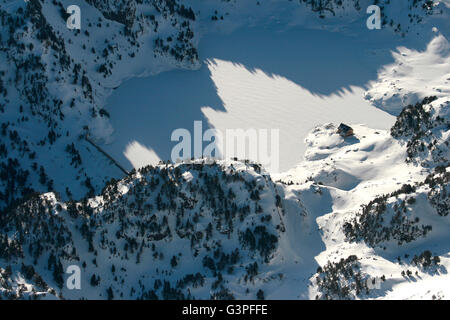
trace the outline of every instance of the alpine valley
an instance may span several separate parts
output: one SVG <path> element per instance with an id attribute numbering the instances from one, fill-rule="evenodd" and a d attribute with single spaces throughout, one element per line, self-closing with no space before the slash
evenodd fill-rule
<path id="1" fill-rule="evenodd" d="M 450 42 L 450 1 L 398 0 L 47 0 L 0 0 L 0 299 L 450 299 Z M 277 128 L 280 133 L 280 173 L 267 169 L 255 159 L 189 159 L 175 163 L 168 161 L 173 143 L 169 133 L 178 128 L 191 128 L 196 120 L 208 128 Z M 367 29 L 367 8 L 374 4 L 381 8 L 382 29 Z M 67 28 L 68 6 L 77 5 L 81 10 L 81 30 Z M 67 287 L 69 266 L 79 267 L 81 289 Z M 337 133 L 342 122 L 353 129 L 348 136 Z"/>

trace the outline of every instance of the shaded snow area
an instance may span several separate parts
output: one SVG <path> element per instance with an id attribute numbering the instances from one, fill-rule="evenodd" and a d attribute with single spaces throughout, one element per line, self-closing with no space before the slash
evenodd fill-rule
<path id="1" fill-rule="evenodd" d="M 115 129 L 115 141 L 106 148 L 126 165 L 142 162 L 142 158 L 152 161 L 147 155 L 151 150 L 162 160 L 170 159 L 172 149 L 177 143 L 170 140 L 172 132 L 179 128 L 185 128 L 194 134 L 194 121 L 202 121 L 204 131 L 212 127 L 225 134 L 227 129 L 279 130 L 280 171 L 285 171 L 293 167 L 302 159 L 305 149 L 303 141 L 307 133 L 316 125 L 332 121 L 339 122 L 363 123 L 379 129 L 389 129 L 396 119 L 370 105 L 364 98 L 364 88 L 368 81 L 376 78 L 376 71 L 382 61 L 391 62 L 389 51 L 373 58 L 372 52 L 379 49 L 376 42 L 371 44 L 370 40 L 319 30 L 309 30 L 297 27 L 286 31 L 262 28 L 240 29 L 228 35 L 208 36 L 201 42 L 200 51 L 203 55 L 204 64 L 199 71 L 174 71 L 142 79 L 134 79 L 125 83 L 111 95 L 107 106 L 112 115 L 112 122 Z M 131 147 L 136 144 L 140 145 L 139 149 Z"/>
<path id="2" fill-rule="evenodd" d="M 394 55 L 395 63 L 383 67 L 379 74 L 380 81 L 376 82 L 366 94 L 366 98 L 370 100 L 374 105 L 392 114 L 396 115 L 401 112 L 402 106 L 417 102 L 419 100 L 431 95 L 439 97 L 448 97 L 450 94 L 450 45 L 448 39 L 437 31 L 436 35 L 423 52 L 401 47 Z"/>
<path id="3" fill-rule="evenodd" d="M 82 15 L 81 31 L 66 29 L 68 0 L 0 1 L 0 125 L 0 298 L 22 299 L 450 299 L 450 86 L 449 1 L 376 1 L 382 10 L 382 30 L 370 30 L 366 27 L 368 0 L 292 1 L 285 0 L 247 1 L 79 0 Z M 202 137 L 209 128 L 225 134 L 227 130 L 267 132 L 269 145 L 264 146 L 264 135 L 258 135 L 258 148 L 270 154 L 279 151 L 275 167 L 254 156 L 223 160 L 219 149 L 214 160 L 200 157 L 213 138 Z M 178 142 L 170 138 L 178 128 L 190 136 L 191 152 L 175 163 L 169 161 Z M 79 288 L 74 288 L 67 272 L 79 269 Z M 227 147 L 226 136 L 217 139 Z"/>

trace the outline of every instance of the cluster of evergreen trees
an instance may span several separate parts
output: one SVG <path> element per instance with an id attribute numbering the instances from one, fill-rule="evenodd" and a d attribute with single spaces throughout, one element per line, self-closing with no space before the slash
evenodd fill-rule
<path id="1" fill-rule="evenodd" d="M 121 289 L 126 281 L 126 267 L 116 268 L 114 261 L 122 261 L 122 265 L 138 265 L 150 258 L 158 267 L 160 276 L 151 289 L 141 279 L 139 286 L 132 287 L 134 297 L 145 299 L 179 299 L 192 297 L 191 290 L 209 285 L 212 299 L 233 297 L 227 287 L 227 277 L 241 275 L 243 281 L 252 283 L 259 274 L 259 265 L 268 263 L 277 247 L 279 227 L 275 223 L 278 217 L 275 209 L 283 205 L 272 195 L 272 204 L 260 205 L 262 196 L 273 189 L 273 182 L 268 178 L 256 181 L 253 169 L 239 170 L 219 164 L 199 162 L 191 164 L 149 166 L 136 171 L 121 181 L 112 181 L 104 188 L 97 206 L 92 205 L 92 199 L 86 198 L 78 202 L 72 201 L 63 204 L 54 194 L 37 195 L 0 216 L 0 258 L 14 265 L 24 265 L 12 270 L 25 274 L 26 279 L 42 292 L 48 294 L 56 290 L 60 294 L 64 284 L 64 266 L 71 264 L 81 265 L 83 271 L 89 274 L 90 286 L 101 290 L 104 298 L 110 299 L 123 297 L 129 294 Z M 170 242 L 189 240 L 192 251 L 168 255 L 163 248 Z M 182 268 L 185 259 L 198 261 L 203 270 L 194 274 L 184 272 Z M 52 278 L 43 278 L 34 270 L 45 270 Z M 100 274 L 101 270 L 105 270 L 106 263 L 110 272 Z M 18 292 L 16 287 L 4 292 Z M 193 178 L 186 181 L 186 173 Z M 257 297 L 263 298 L 264 294 L 260 292 Z M 74 242 L 74 237 L 83 241 Z"/>
<path id="2" fill-rule="evenodd" d="M 362 273 L 360 264 L 357 256 L 352 255 L 345 259 L 343 258 L 337 262 L 329 262 L 324 266 L 318 268 L 317 273 L 314 280 L 320 294 L 316 295 L 316 300 L 346 300 L 353 299 L 369 294 L 369 289 L 367 283 L 368 276 Z"/>
<path id="3" fill-rule="evenodd" d="M 406 140 L 407 146 L 407 162 L 419 163 L 424 166 L 431 167 L 438 165 L 448 165 L 447 152 L 449 145 L 449 141 L 441 141 L 441 131 L 446 131 L 450 126 L 450 121 L 448 117 L 442 116 L 440 110 L 444 111 L 450 105 L 449 101 L 437 108 L 430 105 L 437 100 L 437 97 L 431 96 L 424 99 L 414 105 L 409 105 L 405 107 L 397 118 L 396 122 L 391 129 L 391 134 L 394 138 Z"/>
<path id="4" fill-rule="evenodd" d="M 361 211 L 355 215 L 352 219 L 344 224 L 343 229 L 348 241 L 364 241 L 369 245 L 374 247 L 380 245 L 385 242 L 396 241 L 398 245 L 411 242 L 421 237 L 425 237 L 433 228 L 429 225 L 419 225 L 420 219 L 418 215 L 413 216 L 408 208 L 415 207 L 415 197 L 404 197 L 406 195 L 415 193 L 416 188 L 410 185 L 404 185 L 402 188 L 392 193 L 377 197 L 366 205 L 363 206 Z M 400 198 L 401 194 L 405 199 Z"/>

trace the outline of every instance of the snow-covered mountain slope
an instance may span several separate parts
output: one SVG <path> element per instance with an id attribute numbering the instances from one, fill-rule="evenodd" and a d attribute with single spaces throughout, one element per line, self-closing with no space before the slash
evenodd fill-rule
<path id="1" fill-rule="evenodd" d="M 261 166 L 248 161 L 166 164 L 142 168 L 127 175 L 100 147 L 111 140 L 113 129 L 104 103 L 113 90 L 128 78 L 155 74 L 175 68 L 194 69 L 200 67 L 198 47 L 201 36 L 211 32 L 230 32 L 242 25 L 279 21 L 287 26 L 299 24 L 346 33 L 359 33 L 354 27 L 365 23 L 365 9 L 372 1 L 200 1 L 189 6 L 181 1 L 87 1 L 80 4 L 84 17 L 81 31 L 66 29 L 64 9 L 70 1 L 31 0 L 27 2 L 1 0 L 0 62 L 8 68 L 0 68 L 0 297 L 14 299 L 18 298 L 215 299 L 355 299 L 400 298 L 449 299 L 449 153 L 449 102 L 448 1 L 377 1 L 383 8 L 384 25 L 400 38 L 414 32 L 419 42 L 434 38 L 424 51 L 400 50 L 393 64 L 384 69 L 365 95 L 368 100 L 398 117 L 390 132 L 350 123 L 356 135 L 345 138 L 336 133 L 338 124 L 325 124 L 314 129 L 306 139 L 307 148 L 304 161 L 288 172 L 271 176 Z M 65 284 L 67 268 L 73 264 L 81 268 L 82 290 L 70 290 Z"/>
<path id="2" fill-rule="evenodd" d="M 447 272 L 448 265 L 449 195 L 449 180 L 448 141 L 449 119 L 447 114 L 449 99 L 427 99 L 413 106 L 405 107 L 391 132 L 370 129 L 363 126 L 354 126 L 355 136 L 344 139 L 336 133 L 336 126 L 329 124 L 315 129 L 306 140 L 309 148 L 304 161 L 295 169 L 278 177 L 291 191 L 298 194 L 298 199 L 311 211 L 322 210 L 317 222 L 326 248 L 316 259 L 322 267 L 314 278 L 315 284 L 311 290 L 311 298 L 413 298 L 449 298 L 448 286 L 438 286 L 430 290 L 436 278 L 449 284 Z M 412 115 L 411 110 L 422 110 L 427 108 L 434 129 L 413 125 L 418 123 L 426 124 L 417 113 Z M 308 208 L 310 188 L 325 196 L 326 202 Z M 368 274 L 373 278 L 380 277 L 381 286 L 375 290 L 367 290 L 365 279 Z M 419 152 L 411 151 L 411 146 L 421 144 L 413 142 L 412 135 L 423 138 L 424 148 Z M 440 150 L 445 156 L 436 161 L 429 161 L 434 150 Z M 420 257 L 421 266 L 415 256 Z M 428 145 L 428 139 L 435 142 Z M 410 295 L 405 294 L 406 287 Z"/>
<path id="3" fill-rule="evenodd" d="M 393 54 L 395 59 L 394 63 L 385 67 L 380 71 L 378 80 L 366 93 L 366 99 L 370 100 L 376 106 L 393 114 L 398 115 L 404 105 L 416 102 L 428 96 L 446 97 L 450 95 L 450 46 L 448 38 L 439 33 L 429 44 L 424 52 L 420 52 L 403 48 L 399 48 L 397 52 Z"/>
<path id="4" fill-rule="evenodd" d="M 258 165 L 250 162 L 209 162 L 198 160 L 191 163 L 142 168 L 123 180 L 110 182 L 98 196 L 78 202 L 63 202 L 53 193 L 38 195 L 2 216 L 1 225 L 2 293 L 6 298 L 49 297 L 82 298 L 206 299 L 257 298 L 286 299 L 449 298 L 448 286 L 435 283 L 448 283 L 449 253 L 449 164 L 436 163 L 425 167 L 410 161 L 407 142 L 386 131 L 377 131 L 361 126 L 354 126 L 355 136 L 344 138 L 337 134 L 335 125 L 327 124 L 314 130 L 308 138 L 308 151 L 305 161 L 296 169 L 276 177 L 277 183 Z M 64 270 L 71 265 L 80 265 L 83 285 L 81 290 L 69 290 L 64 284 Z M 442 116 L 445 108 L 435 108 L 439 100 L 427 99 L 420 104 Z M 399 116 L 393 131 L 407 133 L 410 122 Z M 442 134 L 448 133 L 448 116 L 443 118 L 447 125 L 434 128 Z M 416 158 L 427 158 L 428 154 L 417 153 Z"/>
<path id="5" fill-rule="evenodd" d="M 12 264 L 7 278 L 3 270 L 4 295 L 29 295 L 28 289 L 34 286 L 39 289 L 37 295 L 53 294 L 50 288 L 55 288 L 60 298 L 107 298 L 111 289 L 115 298 L 161 298 L 168 299 L 193 297 L 198 298 L 256 298 L 257 289 L 287 281 L 281 271 L 296 260 L 299 250 L 287 236 L 285 222 L 293 226 L 283 207 L 283 202 L 277 187 L 259 166 L 237 162 L 224 166 L 220 164 L 206 164 L 199 161 L 191 164 L 145 167 L 120 182 L 111 182 L 99 196 L 79 203 L 63 203 L 51 193 L 38 196 L 2 217 L 2 241 L 1 256 Z M 63 272 L 70 263 L 82 266 L 84 289 L 72 291 L 63 288 Z M 301 207 L 297 206 L 297 213 L 301 214 Z M 27 290 L 19 291 L 23 284 Z"/>
<path id="6" fill-rule="evenodd" d="M 66 199 L 78 199 L 89 193 L 99 192 L 106 181 L 112 177 L 121 178 L 123 173 L 83 137 L 89 136 L 91 141 L 100 144 L 111 141 L 113 131 L 105 105 L 106 97 L 125 80 L 133 77 L 154 74 L 175 68 L 194 69 L 200 66 L 197 46 L 203 34 L 214 32 L 229 32 L 245 24 L 259 24 L 276 20 L 286 25 L 304 24 L 314 28 L 325 28 L 350 32 L 363 26 L 366 18 L 364 11 L 371 1 L 296 1 L 275 0 L 254 2 L 210 0 L 185 4 L 178 1 L 153 0 L 137 1 L 82 1 L 78 4 L 82 13 L 82 30 L 69 30 L 66 26 L 67 14 L 64 10 L 72 3 L 67 0 L 29 0 L 2 0 L 0 4 L 1 24 L 1 42 L 0 63 L 7 68 L 1 68 L 0 105 L 2 133 L 1 160 L 0 207 L 10 206 L 35 190 L 42 192 L 56 190 Z M 432 6 L 425 1 L 380 1 L 386 28 L 399 35 L 410 29 L 423 35 L 431 31 L 421 26 L 431 19 L 438 26 L 445 25 L 446 1 Z M 355 28 L 355 20 L 360 27 Z"/>
<path id="7" fill-rule="evenodd" d="M 2 19 L 0 60 L 3 66 L 0 84 L 2 95 L 0 106 L 2 132 L 1 151 L 1 175 L 0 208 L 13 204 L 32 190 L 46 191 L 57 190 L 67 199 L 73 198 L 78 199 L 86 194 L 100 191 L 105 182 L 112 177 L 120 178 L 122 174 L 110 161 L 85 139 L 86 135 L 97 144 L 109 140 L 113 130 L 108 120 L 109 114 L 103 107 L 105 98 L 122 80 L 140 73 L 155 73 L 178 66 L 194 68 L 197 62 L 196 51 L 190 41 L 194 36 L 190 30 L 189 22 L 195 20 L 190 11 L 186 12 L 180 5 L 170 6 L 165 2 L 147 2 L 148 8 L 136 17 L 137 12 L 130 15 L 119 10 L 129 10 L 127 6 L 110 8 L 110 14 L 101 12 L 87 3 L 82 2 L 80 6 L 83 17 L 83 29 L 70 31 L 66 26 L 67 15 L 65 11 L 70 1 L 2 1 L 0 6 Z M 158 46 L 158 36 L 173 36 L 174 46 Z"/>

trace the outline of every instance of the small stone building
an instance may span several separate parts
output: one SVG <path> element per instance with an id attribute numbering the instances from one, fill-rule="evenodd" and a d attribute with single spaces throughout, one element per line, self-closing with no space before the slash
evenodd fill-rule
<path id="1" fill-rule="evenodd" d="M 337 134 L 338 132 L 342 137 L 346 137 L 353 136 L 354 134 L 353 128 L 345 124 L 344 125 L 342 122 L 338 128 Z"/>

